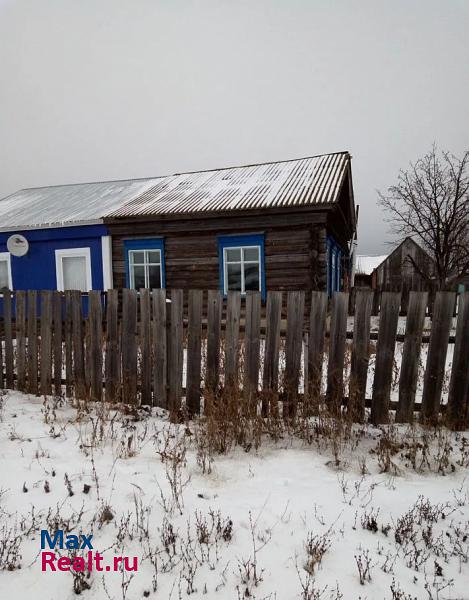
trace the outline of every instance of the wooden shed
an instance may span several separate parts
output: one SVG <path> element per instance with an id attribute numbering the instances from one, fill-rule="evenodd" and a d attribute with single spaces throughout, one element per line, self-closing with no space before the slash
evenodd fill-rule
<path id="1" fill-rule="evenodd" d="M 408 297 L 409 291 L 431 291 L 434 287 L 432 282 L 434 275 L 434 261 L 425 250 L 410 237 L 406 237 L 374 270 L 372 274 L 372 287 L 380 291 L 402 291 L 402 303 L 405 307 Z"/>
<path id="2" fill-rule="evenodd" d="M 246 291 L 259 290 L 264 298 L 267 290 L 327 290 L 331 293 L 347 286 L 350 265 L 349 249 L 356 227 L 350 155 L 348 151 L 294 160 L 179 174 L 159 178 L 155 185 L 117 210 L 108 214 L 104 220 L 112 237 L 113 287 L 151 287 L 214 289 Z"/>

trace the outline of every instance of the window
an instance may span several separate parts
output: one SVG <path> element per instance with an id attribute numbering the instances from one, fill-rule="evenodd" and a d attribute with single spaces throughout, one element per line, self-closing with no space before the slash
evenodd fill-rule
<path id="1" fill-rule="evenodd" d="M 150 289 L 165 287 L 164 250 L 164 241 L 161 239 L 147 239 L 143 240 L 128 240 L 124 242 L 126 258 L 127 286 L 133 289 L 149 288 Z"/>
<path id="2" fill-rule="evenodd" d="M 250 235 L 248 236 L 225 236 L 219 238 L 220 270 L 221 287 L 225 295 L 229 291 L 239 291 L 244 294 L 247 291 L 261 291 L 265 296 L 264 267 L 264 240 L 262 235 Z"/>
<path id="3" fill-rule="evenodd" d="M 56 267 L 57 289 L 61 291 L 68 290 L 79 290 L 83 292 L 87 292 L 92 289 L 92 282 L 90 248 L 74 248 L 72 249 L 55 250 L 56 260 Z"/>
<path id="4" fill-rule="evenodd" d="M 3 289 L 12 289 L 11 260 L 9 252 L 0 252 L 0 291 Z"/>
<path id="5" fill-rule="evenodd" d="M 327 260 L 327 290 L 329 295 L 337 291 L 340 291 L 342 286 L 342 268 L 341 264 L 342 258 L 342 251 L 333 238 L 330 235 L 327 240 L 326 252 Z"/>

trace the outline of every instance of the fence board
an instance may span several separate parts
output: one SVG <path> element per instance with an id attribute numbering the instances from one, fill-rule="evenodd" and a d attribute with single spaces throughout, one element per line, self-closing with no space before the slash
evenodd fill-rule
<path id="1" fill-rule="evenodd" d="M 413 418 L 414 405 L 418 379 L 418 372 L 422 337 L 426 311 L 428 300 L 428 293 L 410 291 L 408 301 L 405 338 L 401 366 L 399 384 L 399 402 L 396 417 L 396 422 L 412 422 Z"/>
<path id="2" fill-rule="evenodd" d="M 208 290 L 207 320 L 207 349 L 206 372 L 206 390 L 215 394 L 219 384 L 220 339 L 221 325 L 222 301 L 222 296 L 220 290 Z"/>
<path id="3" fill-rule="evenodd" d="M 6 383 L 6 387 L 10 389 L 14 389 L 14 354 L 13 345 L 12 322 L 12 296 L 10 290 L 5 290 L 3 293 L 4 319 L 5 352 L 5 363 Z"/>
<path id="4" fill-rule="evenodd" d="M 52 291 L 40 291 L 41 308 L 40 317 L 40 391 L 42 395 L 50 395 L 52 392 Z"/>
<path id="5" fill-rule="evenodd" d="M 450 426 L 457 430 L 462 430 L 466 428 L 469 415 L 469 367 L 469 290 L 459 296 L 458 316 L 452 368 L 449 389 L 448 402 L 447 421 Z"/>
<path id="6" fill-rule="evenodd" d="M 190 415 L 199 414 L 200 410 L 201 380 L 201 347 L 202 325 L 202 308 L 203 294 L 202 290 L 190 290 L 188 302 L 188 330 L 187 353 L 187 368 L 186 403 Z"/>
<path id="7" fill-rule="evenodd" d="M 54 291 L 52 300 L 53 308 L 53 363 L 54 371 L 53 375 L 54 383 L 54 392 L 56 396 L 61 396 L 62 392 L 62 364 L 63 360 L 62 349 L 63 323 L 62 300 L 62 294 L 58 291 Z"/>
<path id="8" fill-rule="evenodd" d="M 28 339 L 27 350 L 28 391 L 30 394 L 38 394 L 38 356 L 37 321 L 37 293 L 34 289 L 27 292 L 28 303 L 27 312 L 27 335 Z"/>
<path id="9" fill-rule="evenodd" d="M 120 355 L 119 336 L 118 313 L 118 290 L 111 289 L 106 292 L 106 341 L 105 364 L 105 401 L 114 403 L 120 401 Z"/>
<path id="10" fill-rule="evenodd" d="M 65 298 L 65 330 L 64 334 L 65 350 L 65 363 L 66 385 L 66 397 L 71 398 L 74 382 L 73 353 L 73 325 L 72 302 L 72 296 L 71 291 L 67 290 L 64 294 Z"/>
<path id="11" fill-rule="evenodd" d="M 153 323 L 152 334 L 153 358 L 154 362 L 153 371 L 153 379 L 154 405 L 164 408 L 168 408 L 167 393 L 167 332 L 166 289 L 156 289 L 152 291 L 153 309 Z"/>
<path id="12" fill-rule="evenodd" d="M 262 411 L 263 415 L 267 416 L 270 404 L 274 401 L 278 392 L 279 366 L 279 358 L 282 300 L 282 292 L 278 291 L 272 291 L 267 293 L 266 320 L 266 333 L 264 359 Z"/>
<path id="13" fill-rule="evenodd" d="M 344 384 L 343 375 L 345 360 L 347 317 L 348 309 L 348 294 L 343 292 L 335 292 L 332 298 L 330 334 L 329 343 L 329 352 L 327 378 L 327 385 L 326 400 L 330 410 L 334 413 L 338 413 L 341 405 L 344 394 Z"/>
<path id="14" fill-rule="evenodd" d="M 260 292 L 254 291 L 248 291 L 246 294 L 246 314 L 245 337 L 245 363 L 244 390 L 248 398 L 251 398 L 257 394 L 259 379 L 259 364 L 260 342 L 261 310 L 261 296 Z"/>
<path id="15" fill-rule="evenodd" d="M 450 331 L 452 323 L 452 318 L 455 300 L 455 293 L 438 291 L 436 294 L 433 308 L 432 319 L 432 325 L 425 372 L 423 392 L 421 417 L 424 422 L 432 423 L 437 421 L 439 410 L 445 371 L 445 365 Z"/>
<path id="16" fill-rule="evenodd" d="M 238 383 L 239 344 L 240 313 L 241 301 L 240 292 L 228 291 L 227 310 L 225 340 L 225 387 L 237 387 Z"/>
<path id="17" fill-rule="evenodd" d="M 381 297 L 379 329 L 376 351 L 375 374 L 373 383 L 373 387 L 371 411 L 371 420 L 374 425 L 388 422 L 389 418 L 389 408 L 393 371 L 393 363 L 400 306 L 400 292 L 382 292 Z"/>
<path id="18" fill-rule="evenodd" d="M 150 328 L 151 318 L 151 298 L 149 289 L 140 289 L 140 339 L 141 361 L 141 403 L 144 405 L 152 405 L 152 399 L 151 388 L 152 382 L 151 355 L 151 332 Z"/>
<path id="19" fill-rule="evenodd" d="M 4 377 L 4 365 L 3 358 L 4 352 L 3 354 L 4 333 L 4 324 L 2 324 L 3 326 L 0 326 L 0 389 L 3 389 L 5 384 Z"/>
<path id="20" fill-rule="evenodd" d="M 137 291 L 132 289 L 123 289 L 123 296 L 122 320 L 121 337 L 122 367 L 122 399 L 125 404 L 137 404 Z"/>
<path id="21" fill-rule="evenodd" d="M 27 305 L 26 300 L 26 291 L 18 291 L 16 294 L 16 362 L 17 387 L 19 391 L 28 392 L 26 380 L 27 371 L 26 370 L 26 341 L 27 337 L 26 326 L 26 310 Z"/>
<path id="22" fill-rule="evenodd" d="M 304 313 L 305 293 L 301 291 L 289 291 L 287 297 L 287 324 L 285 354 L 285 364 L 284 387 L 286 398 L 286 402 L 284 406 L 284 413 L 288 416 L 294 416 L 296 409 L 301 363 L 302 340 Z"/>
<path id="23" fill-rule="evenodd" d="M 171 313 L 169 355 L 169 373 L 168 377 L 169 383 L 169 408 L 174 418 L 176 412 L 180 409 L 182 393 L 183 355 L 183 291 L 180 289 L 175 289 L 171 291 Z"/>
<path id="24" fill-rule="evenodd" d="M 86 389 L 85 366 L 84 341 L 84 332 L 82 310 L 82 295 L 80 291 L 74 290 L 70 293 L 71 303 L 72 334 L 73 344 L 73 377 L 75 398 L 79 400 L 85 400 L 87 397 Z"/>
<path id="25" fill-rule="evenodd" d="M 89 357 L 90 362 L 89 366 L 90 380 L 90 399 L 93 401 L 102 401 L 103 373 L 103 358 L 102 335 L 102 311 L 101 292 L 95 290 L 89 292 L 89 311 L 88 315 L 89 331 L 89 342 L 90 346 Z"/>
<path id="26" fill-rule="evenodd" d="M 311 297 L 310 324 L 308 342 L 308 367 L 307 388 L 308 403 L 313 405 L 319 403 L 321 391 L 322 371 L 324 359 L 324 345 L 326 325 L 327 307 L 327 294 L 324 292 L 313 291 Z"/>
<path id="27" fill-rule="evenodd" d="M 348 410 L 353 421 L 363 422 L 365 415 L 365 404 L 367 377 L 369 360 L 370 330 L 370 323 L 373 299 L 373 290 L 359 289 L 356 292 L 354 311 L 354 325 L 352 349 L 350 378 L 349 389 L 349 399 Z"/>

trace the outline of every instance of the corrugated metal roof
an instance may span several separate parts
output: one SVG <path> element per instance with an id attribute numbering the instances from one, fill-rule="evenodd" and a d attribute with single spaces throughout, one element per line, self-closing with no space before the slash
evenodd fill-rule
<path id="1" fill-rule="evenodd" d="M 118 208 L 125 203 L 155 186 L 159 178 L 150 178 L 96 183 L 88 183 L 24 189 L 0 200 L 0 230 L 6 231 L 20 229 L 92 223 L 100 222 L 105 214 Z"/>
<path id="2" fill-rule="evenodd" d="M 179 174 L 163 177 L 141 194 L 115 210 L 109 212 L 106 216 L 118 218 L 151 215 L 251 209 L 258 208 L 294 206 L 314 204 L 332 203 L 337 201 L 341 184 L 350 161 L 349 152 L 342 152 L 288 161 Z"/>

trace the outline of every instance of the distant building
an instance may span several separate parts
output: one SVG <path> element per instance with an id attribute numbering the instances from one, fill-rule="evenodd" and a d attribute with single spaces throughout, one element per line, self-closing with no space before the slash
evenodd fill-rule
<path id="1" fill-rule="evenodd" d="M 372 288 L 372 274 L 375 268 L 379 265 L 386 259 L 387 255 L 356 255 L 354 280 L 353 285 L 356 287 L 363 287 Z"/>

